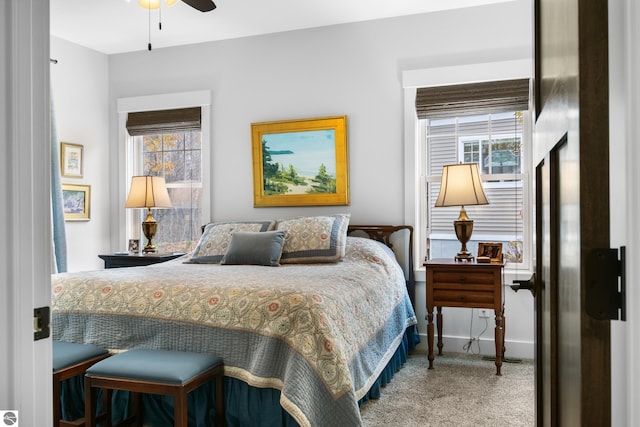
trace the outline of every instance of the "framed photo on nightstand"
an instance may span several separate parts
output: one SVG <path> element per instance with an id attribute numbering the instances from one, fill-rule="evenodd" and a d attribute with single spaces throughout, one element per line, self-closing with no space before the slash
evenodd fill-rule
<path id="1" fill-rule="evenodd" d="M 128 244 L 128 252 L 131 254 L 138 254 L 139 252 L 139 239 L 129 239 Z"/>
<path id="2" fill-rule="evenodd" d="M 478 245 L 478 251 L 477 262 L 481 263 L 484 262 L 498 263 L 502 263 L 503 258 L 502 253 L 502 243 L 497 243 L 479 242 Z"/>

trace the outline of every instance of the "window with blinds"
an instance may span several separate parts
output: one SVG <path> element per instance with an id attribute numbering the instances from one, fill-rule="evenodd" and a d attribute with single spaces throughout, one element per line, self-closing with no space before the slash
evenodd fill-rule
<path id="1" fill-rule="evenodd" d="M 179 109 L 128 113 L 126 127 L 129 134 L 131 160 L 133 167 L 133 175 L 164 176 L 173 207 L 169 209 L 154 209 L 154 216 L 159 225 L 154 241 L 160 252 L 189 252 L 197 241 L 203 221 L 202 216 L 202 156 L 201 107 Z M 132 223 L 132 227 L 139 227 L 147 212 L 140 212 Z M 132 236 L 138 233 L 127 233 Z"/>
<path id="2" fill-rule="evenodd" d="M 472 85 L 417 90 L 416 110 L 421 120 L 424 159 L 421 167 L 425 184 L 423 198 L 425 227 L 427 234 L 427 252 L 431 258 L 453 257 L 461 247 L 455 236 L 453 222 L 458 216 L 460 207 L 434 207 L 439 190 L 443 165 L 458 163 L 477 163 L 483 180 L 483 186 L 490 204 L 480 206 L 465 206 L 467 213 L 474 222 L 472 241 L 468 243 L 469 250 L 475 253 L 478 242 L 502 242 L 505 261 L 515 263 L 523 263 L 526 258 L 524 254 L 526 231 L 523 203 L 528 194 L 525 163 L 529 140 L 526 130 L 528 126 L 528 95 L 523 98 L 522 93 L 528 94 L 528 80 L 519 80 L 505 83 L 495 82 L 477 84 L 482 87 L 475 91 Z M 468 91 L 470 98 L 465 106 L 463 86 Z M 451 96 L 447 102 L 446 94 L 448 90 Z"/>

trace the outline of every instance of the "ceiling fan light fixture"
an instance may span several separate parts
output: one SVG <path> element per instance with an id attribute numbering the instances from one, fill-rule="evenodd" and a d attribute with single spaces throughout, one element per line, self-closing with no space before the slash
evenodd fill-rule
<path id="1" fill-rule="evenodd" d="M 138 4 L 141 8 L 146 9 L 155 10 L 160 8 L 160 0 L 138 0 Z M 180 0 L 164 0 L 165 4 L 168 6 L 172 6 L 178 2 Z"/>

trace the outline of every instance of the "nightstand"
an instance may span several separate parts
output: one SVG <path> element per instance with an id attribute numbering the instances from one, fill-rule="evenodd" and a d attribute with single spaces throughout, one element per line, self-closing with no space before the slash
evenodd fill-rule
<path id="1" fill-rule="evenodd" d="M 433 319 L 433 308 L 437 307 L 438 354 L 442 355 L 442 330 L 443 324 L 442 307 L 484 308 L 495 310 L 495 329 L 494 334 L 496 353 L 495 365 L 497 370 L 496 374 L 501 376 L 501 368 L 504 355 L 504 335 L 505 327 L 502 280 L 503 263 L 492 263 L 458 262 L 453 259 L 433 259 L 424 263 L 426 270 L 426 302 L 428 326 L 428 351 L 429 369 L 433 369 L 434 356 L 433 351 L 434 330 Z"/>
<path id="2" fill-rule="evenodd" d="M 168 261 L 184 255 L 184 253 L 158 253 L 156 254 L 120 254 L 98 255 L 104 262 L 106 269 L 113 268 L 127 267 L 144 266 Z"/>

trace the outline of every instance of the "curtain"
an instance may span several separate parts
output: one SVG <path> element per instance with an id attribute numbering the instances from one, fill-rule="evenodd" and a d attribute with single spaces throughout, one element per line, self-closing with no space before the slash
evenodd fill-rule
<path id="1" fill-rule="evenodd" d="M 53 240 L 53 251 L 55 272 L 60 273 L 67 271 L 67 256 L 66 239 L 61 181 L 60 148 L 57 133 L 53 95 L 54 94 L 50 93 L 50 122 L 51 130 L 50 134 L 51 154 L 51 196 Z"/>

